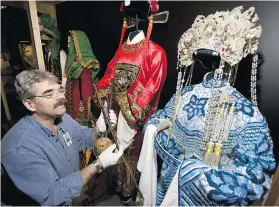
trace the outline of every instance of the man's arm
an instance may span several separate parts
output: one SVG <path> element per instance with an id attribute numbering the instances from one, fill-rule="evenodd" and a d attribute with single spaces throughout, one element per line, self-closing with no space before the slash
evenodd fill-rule
<path id="1" fill-rule="evenodd" d="M 13 152 L 6 156 L 2 157 L 2 163 L 6 171 L 11 179 L 19 190 L 20 190 L 42 205 L 60 205 L 66 202 L 79 195 L 81 191 L 83 184 L 88 181 L 88 176 L 83 176 L 84 172 L 78 171 L 61 178 L 57 174 L 52 166 L 49 162 L 39 155 L 32 152 L 26 149 L 20 149 Z M 97 171 L 93 169 L 91 176 L 95 175 Z"/>
<path id="2" fill-rule="evenodd" d="M 97 170 L 94 164 L 91 164 L 81 170 L 81 174 L 83 183 L 84 186 L 91 178 L 92 177 L 97 174 Z M 103 169 L 101 161 L 98 158 L 97 160 L 98 163 Z"/>
<path id="3" fill-rule="evenodd" d="M 82 170 L 68 175 L 64 177 L 60 178 L 50 163 L 39 155 L 27 149 L 18 149 L 12 152 L 7 155 L 2 157 L 2 163 L 6 171 L 11 179 L 17 187 L 20 190 L 42 205 L 60 205 L 71 200 L 75 197 L 79 196 L 83 186 L 89 181 L 91 177 L 97 174 L 97 170 L 93 163 Z M 102 152 L 97 160 L 98 164 L 104 169 L 117 163 L 119 159 L 123 154 L 123 149 L 120 145 L 120 149 L 116 152 L 114 152 L 116 148 L 116 144 L 114 144 Z"/>

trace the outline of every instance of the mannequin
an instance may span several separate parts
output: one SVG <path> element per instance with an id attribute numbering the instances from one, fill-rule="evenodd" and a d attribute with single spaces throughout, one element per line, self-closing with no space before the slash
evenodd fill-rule
<path id="1" fill-rule="evenodd" d="M 128 37 L 127 42 L 128 45 L 136 44 L 137 43 L 146 38 L 145 37 L 143 30 L 142 32 L 142 30 L 138 30 L 138 31 L 131 32 Z"/>
<path id="2" fill-rule="evenodd" d="M 138 14 L 136 14 L 136 20 L 135 25 L 136 23 L 135 27 L 136 25 L 136 30 L 132 32 L 129 34 L 127 42 L 129 43 L 130 42 L 139 34 L 141 33 L 141 37 L 142 39 L 146 38 L 144 36 L 144 34 L 142 30 L 138 30 L 138 22 L 139 24 Z M 136 41 L 135 43 L 137 43 Z M 134 44 L 133 42 L 132 44 Z"/>
<path id="3" fill-rule="evenodd" d="M 266 192 L 270 188 L 271 178 L 275 165 L 272 141 L 266 121 L 257 107 L 244 97 L 234 88 L 230 85 L 231 75 L 231 69 L 226 75 L 224 69 L 225 64 L 233 66 L 249 53 L 255 53 L 262 28 L 254 22 L 258 20 L 253 7 L 244 12 L 242 7 L 238 7 L 230 11 L 217 13 L 207 17 L 198 16 L 191 28 L 184 33 L 179 42 L 179 56 L 178 65 L 187 67 L 194 62 L 191 58 L 192 54 L 200 60 L 203 65 L 210 66 L 212 72 L 205 75 L 204 80 L 200 84 L 183 87 L 184 77 L 182 70 L 180 70 L 177 84 L 177 91 L 165 107 L 153 114 L 145 126 L 145 131 L 143 147 L 137 168 L 141 173 L 140 188 L 145 198 L 145 205 L 172 206 L 247 205 L 258 199 L 262 199 Z M 157 178 L 156 152 L 164 161 L 158 182 Z M 236 33 L 228 33 L 225 28 L 237 19 L 238 27 Z M 195 36 L 191 36 L 195 31 L 210 26 L 213 30 L 206 30 Z M 235 40 L 239 43 L 240 39 L 234 40 L 233 34 L 238 34 L 238 38 L 244 37 L 244 44 L 236 44 Z M 209 49 L 200 56 L 196 49 Z M 231 42 L 222 42 L 221 37 L 230 38 Z M 220 65 L 215 64 L 219 53 L 221 58 Z M 186 54 L 184 46 L 189 50 Z M 193 41 L 190 37 L 196 37 Z M 212 34 L 209 39 L 208 33 Z"/>
<path id="4" fill-rule="evenodd" d="M 50 15 L 46 14 L 41 14 L 39 18 L 39 20 L 41 35 L 42 40 L 45 40 L 45 61 L 46 69 L 54 74 L 58 77 L 59 81 L 63 81 L 62 80 L 61 65 L 60 67 L 61 61 L 59 56 L 60 44 L 60 32 L 57 27 L 57 24 L 56 19 L 51 18 Z"/>
<path id="5" fill-rule="evenodd" d="M 65 72 L 66 64 L 67 56 L 66 52 L 62 49 L 61 51 L 60 49 L 60 63 L 61 67 L 62 81 L 62 85 L 65 89 L 66 87 L 67 77 L 65 77 Z"/>
<path id="6" fill-rule="evenodd" d="M 51 51 L 49 50 L 47 58 L 48 62 L 47 67 L 48 65 L 47 70 L 53 72 L 55 74 L 57 74 L 59 80 L 62 81 L 61 84 L 65 89 L 66 85 L 67 78 L 64 77 L 64 73 L 66 64 L 67 56 L 66 52 L 62 49 L 61 49 L 59 53 L 59 56 L 60 64 L 57 65 L 60 65 L 60 68 L 51 68 L 51 62 L 50 64 L 51 58 Z M 60 71 L 55 71 L 58 70 Z"/>
<path id="7" fill-rule="evenodd" d="M 166 77 L 167 67 L 166 53 L 159 45 L 149 40 L 154 20 L 150 20 L 146 37 L 142 31 L 130 34 L 127 41 L 122 43 L 126 28 L 126 20 L 124 19 L 119 47 L 114 57 L 108 65 L 107 70 L 104 76 L 96 85 L 97 97 L 94 98 L 95 101 L 99 100 L 98 105 L 102 105 L 108 95 L 113 91 L 113 107 L 119 111 L 117 127 L 117 138 L 125 150 L 125 155 L 131 167 L 134 171 L 134 175 L 139 176 L 136 170 L 136 166 L 142 142 L 141 132 L 143 124 L 150 116 L 156 110 L 162 88 Z M 135 187 L 131 180 L 130 176 L 125 168 L 124 163 L 118 162 L 117 190 L 121 195 L 123 204 L 131 201 L 131 197 L 135 194 Z"/>

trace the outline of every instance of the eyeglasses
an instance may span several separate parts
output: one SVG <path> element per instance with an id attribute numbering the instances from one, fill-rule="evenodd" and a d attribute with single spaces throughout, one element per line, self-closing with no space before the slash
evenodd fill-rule
<path id="1" fill-rule="evenodd" d="M 57 95 L 60 94 L 60 95 L 65 93 L 65 89 L 63 88 L 61 88 L 56 91 L 54 91 L 48 94 L 39 96 L 32 96 L 35 98 L 36 97 L 40 97 L 48 99 L 53 99 L 57 98 Z"/>

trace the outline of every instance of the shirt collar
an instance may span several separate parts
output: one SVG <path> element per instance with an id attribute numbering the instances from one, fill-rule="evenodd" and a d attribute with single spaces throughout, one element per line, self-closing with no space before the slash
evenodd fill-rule
<path id="1" fill-rule="evenodd" d="M 48 137 L 56 136 L 51 129 L 46 127 L 43 125 L 30 115 L 26 115 L 28 116 L 25 116 L 25 119 L 29 121 L 30 123 L 36 127 L 40 127 L 46 134 L 47 132 Z M 60 123 L 57 125 L 58 129 L 59 129 L 62 123 L 62 120 L 61 123 Z"/>

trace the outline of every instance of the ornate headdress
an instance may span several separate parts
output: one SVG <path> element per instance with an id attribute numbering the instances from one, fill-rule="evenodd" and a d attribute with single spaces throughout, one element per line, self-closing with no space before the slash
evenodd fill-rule
<path id="1" fill-rule="evenodd" d="M 197 16 L 191 28 L 186 31 L 182 36 L 178 44 L 179 64 L 181 66 L 189 66 L 192 62 L 192 56 L 193 52 L 200 48 L 204 48 L 213 50 L 221 54 L 221 59 L 232 66 L 238 63 L 242 58 L 246 57 L 249 53 L 252 54 L 257 51 L 258 45 L 258 40 L 262 32 L 262 27 L 257 24 L 258 18 L 257 14 L 254 14 L 255 8 L 251 7 L 243 13 L 243 7 L 239 6 L 230 11 L 225 11 L 217 12 L 206 17 L 201 15 Z"/>
<path id="2" fill-rule="evenodd" d="M 178 58 L 177 69 L 180 69 L 179 78 L 183 78 L 177 82 L 181 85 L 176 87 L 182 89 L 181 83 L 183 85 L 185 74 L 182 74 L 181 69 L 185 68 L 193 63 L 192 54 L 200 48 L 210 49 L 220 54 L 221 58 L 220 68 L 224 67 L 225 61 L 229 66 L 233 67 L 237 66 L 241 59 L 245 57 L 249 54 L 256 54 L 258 46 L 259 38 L 262 32 L 262 28 L 258 23 L 259 18 L 255 13 L 255 8 L 251 7 L 247 10 L 243 12 L 243 6 L 239 6 L 230 11 L 225 11 L 217 12 L 206 17 L 201 15 L 197 16 L 190 29 L 187 30 L 181 37 L 178 44 Z M 256 81 L 257 59 L 257 54 L 253 59 L 251 85 L 252 101 L 254 105 L 257 105 L 256 98 Z"/>

